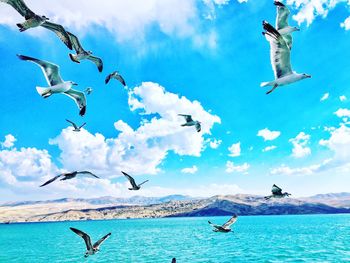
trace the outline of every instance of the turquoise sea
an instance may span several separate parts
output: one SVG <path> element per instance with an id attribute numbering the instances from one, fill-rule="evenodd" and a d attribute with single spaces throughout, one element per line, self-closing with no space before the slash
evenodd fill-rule
<path id="1" fill-rule="evenodd" d="M 223 224 L 228 217 L 176 218 L 94 221 L 18 224 L 0 225 L 0 262 L 48 262 L 133 262 L 137 263 L 148 262 L 171 262 L 172 257 L 176 257 L 178 262 L 182 263 L 207 262 L 219 263 L 246 262 L 350 262 L 350 215 L 301 215 L 296 216 L 241 216 L 235 225 L 233 233 L 218 233 L 212 232 L 207 220 Z M 72 226 L 82 230 L 90 234 L 93 242 L 108 232 L 112 232 L 112 236 L 102 245 L 99 253 L 86 259 L 82 256 L 86 250 L 83 240 L 68 228 Z"/>

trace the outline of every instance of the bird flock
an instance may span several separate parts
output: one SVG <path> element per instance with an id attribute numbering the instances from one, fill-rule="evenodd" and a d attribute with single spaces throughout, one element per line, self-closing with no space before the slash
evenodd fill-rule
<path id="1" fill-rule="evenodd" d="M 266 21 L 262 23 L 264 31 L 262 32 L 270 46 L 270 59 L 275 79 L 271 81 L 261 83 L 261 87 L 271 86 L 272 88 L 265 93 L 270 94 L 278 87 L 287 85 L 311 77 L 310 75 L 304 73 L 300 74 L 293 71 L 290 60 L 293 40 L 292 35 L 293 32 L 300 31 L 298 27 L 289 26 L 288 20 L 290 12 L 288 8 L 280 1 L 274 1 L 277 11 L 275 27 L 270 24 Z M 71 50 L 75 50 L 75 54 L 70 53 L 69 56 L 72 62 L 79 63 L 83 60 L 89 60 L 95 64 L 99 72 L 103 72 L 103 62 L 101 58 L 94 56 L 92 51 L 86 51 L 80 42 L 78 37 L 72 33 L 67 31 L 63 26 L 49 21 L 48 17 L 38 15 L 28 8 L 23 0 L 0 0 L 2 2 L 11 5 L 26 21 L 16 24 L 21 32 L 37 27 L 43 27 L 55 33 L 60 40 Z M 37 92 L 45 99 L 55 94 L 63 94 L 74 100 L 79 109 L 79 115 L 83 117 L 86 113 L 87 103 L 86 95 L 90 95 L 94 90 L 89 87 L 83 92 L 72 88 L 78 84 L 72 81 L 64 81 L 61 76 L 59 66 L 54 63 L 24 55 L 17 55 L 19 59 L 34 63 L 40 67 L 48 83 L 48 87 L 36 87 Z M 100 246 L 111 234 L 110 232 L 93 244 L 89 235 L 75 228 L 70 228 L 73 232 L 82 237 L 86 245 L 85 257 L 92 255 L 99 251 Z M 57 175 L 41 185 L 40 187 L 46 186 L 59 179 L 63 181 L 72 179 L 78 176 L 86 176 L 98 179 L 101 178 L 88 171 L 74 171 Z M 213 228 L 214 232 L 228 233 L 232 231 L 231 226 L 237 221 L 238 215 L 233 215 L 224 225 L 218 225 L 208 221 Z M 201 132 L 201 122 L 197 120 L 193 120 L 192 116 L 188 114 L 177 114 L 186 120 L 181 126 L 194 126 L 197 132 Z M 282 193 L 282 189 L 274 184 L 271 189 L 272 194 L 265 197 L 265 199 L 290 197 L 289 193 Z M 122 76 L 117 70 L 105 76 L 105 84 L 109 83 L 111 79 L 116 79 L 126 88 L 126 82 Z M 125 176 L 130 183 L 131 187 L 129 190 L 134 191 L 140 190 L 141 186 L 149 180 L 137 184 L 134 178 L 124 171 L 120 172 Z M 72 121 L 65 119 L 72 125 L 74 132 L 79 132 L 87 124 L 78 125 Z M 175 263 L 177 258 L 173 258 L 171 262 Z"/>

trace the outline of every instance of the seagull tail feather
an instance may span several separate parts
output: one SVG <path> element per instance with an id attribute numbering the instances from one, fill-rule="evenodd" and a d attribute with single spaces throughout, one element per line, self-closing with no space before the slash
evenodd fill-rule
<path id="1" fill-rule="evenodd" d="M 273 84 L 270 82 L 263 82 L 260 84 L 260 88 L 261 87 L 271 86 Z"/>
<path id="2" fill-rule="evenodd" d="M 40 96 L 44 97 L 45 98 L 46 98 L 52 95 L 51 90 L 50 88 L 36 87 L 36 89 Z"/>

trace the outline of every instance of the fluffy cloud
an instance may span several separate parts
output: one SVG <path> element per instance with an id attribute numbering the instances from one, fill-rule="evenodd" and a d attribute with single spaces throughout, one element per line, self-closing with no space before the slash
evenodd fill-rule
<path id="1" fill-rule="evenodd" d="M 240 156 L 241 152 L 240 142 L 239 142 L 235 144 L 232 144 L 228 149 L 230 153 L 228 155 L 232 157 L 236 157 Z"/>
<path id="2" fill-rule="evenodd" d="M 342 28 L 344 28 L 346 30 L 350 30 L 350 16 L 344 20 L 345 21 L 340 24 Z"/>
<path id="3" fill-rule="evenodd" d="M 315 173 L 323 171 L 327 166 L 329 164 L 330 160 L 328 159 L 322 163 L 299 168 L 290 168 L 289 166 L 283 165 L 279 167 L 271 169 L 270 174 L 275 175 L 281 175 L 296 176 L 300 176 L 311 175 Z"/>
<path id="4" fill-rule="evenodd" d="M 263 149 L 262 151 L 265 152 L 273 150 L 277 148 L 277 146 L 273 145 L 272 146 L 268 146 Z"/>
<path id="5" fill-rule="evenodd" d="M 257 136 L 259 136 L 263 138 L 265 142 L 266 141 L 270 141 L 274 140 L 279 137 L 281 133 L 278 131 L 271 131 L 267 128 L 264 129 L 260 130 L 259 130 L 257 134 Z"/>
<path id="6" fill-rule="evenodd" d="M 138 112 L 143 119 L 138 128 L 134 129 L 122 120 L 117 121 L 114 125 L 119 134 L 116 138 L 105 138 L 101 133 L 92 134 L 84 129 L 77 135 L 68 128 L 64 129 L 56 138 L 50 140 L 51 144 L 58 146 L 61 150 L 60 159 L 64 167 L 68 169 L 91 169 L 109 177 L 119 176 L 121 170 L 126 170 L 133 174 L 154 174 L 160 171 L 159 166 L 170 151 L 179 155 L 200 156 L 205 144 L 204 136 L 209 133 L 215 123 L 220 123 L 220 118 L 205 111 L 198 101 L 191 101 L 184 97 L 167 91 L 161 86 L 155 83 L 147 82 L 129 91 L 129 104 L 132 111 Z M 184 120 L 178 113 L 183 113 L 192 115 L 194 119 L 202 121 L 202 131 L 198 134 L 193 127 L 180 127 Z"/>
<path id="7" fill-rule="evenodd" d="M 229 173 L 237 172 L 240 173 L 247 173 L 248 170 L 250 166 L 248 163 L 245 163 L 241 165 L 236 165 L 231 161 L 227 161 L 226 166 L 226 172 Z"/>
<path id="8" fill-rule="evenodd" d="M 325 93 L 321 98 L 320 101 L 323 101 L 328 99 L 329 97 L 329 93 Z"/>
<path id="9" fill-rule="evenodd" d="M 5 136 L 5 138 L 4 142 L 1 142 L 1 146 L 4 148 L 10 148 L 14 146 L 14 143 L 18 140 L 11 134 L 9 134 Z"/>
<path id="10" fill-rule="evenodd" d="M 309 141 L 310 137 L 311 136 L 304 133 L 305 132 L 300 132 L 296 137 L 289 140 L 293 145 L 292 154 L 292 156 L 296 158 L 300 158 L 308 155 L 311 154 L 311 150 L 307 145 Z"/>
<path id="11" fill-rule="evenodd" d="M 189 174 L 195 174 L 198 170 L 197 166 L 193 165 L 192 167 L 185 168 L 181 170 L 182 173 Z"/>
<path id="12" fill-rule="evenodd" d="M 223 140 L 212 139 L 214 140 L 210 140 L 209 142 L 209 146 L 213 149 L 216 149 L 221 145 L 222 141 Z"/>
<path id="13" fill-rule="evenodd" d="M 350 117 L 350 111 L 349 109 L 341 108 L 339 109 L 334 113 L 336 116 L 341 118 L 346 117 Z"/>

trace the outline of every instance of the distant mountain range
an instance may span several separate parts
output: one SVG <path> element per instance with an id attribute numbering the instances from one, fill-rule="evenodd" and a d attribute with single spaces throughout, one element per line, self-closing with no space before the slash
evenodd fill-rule
<path id="1" fill-rule="evenodd" d="M 122 218 L 146 218 L 169 217 L 211 216 L 230 215 L 234 214 L 243 215 L 269 215 L 302 214 L 317 214 L 350 213 L 350 193 L 338 193 L 334 194 L 325 194 L 296 199 L 292 198 L 266 200 L 261 196 L 240 194 L 236 195 L 216 196 L 209 198 L 194 198 L 187 196 L 177 195 L 173 195 L 162 197 L 148 197 L 136 196 L 129 198 L 124 198 L 106 197 L 87 199 L 73 199 L 69 198 L 47 201 L 32 201 L 24 202 L 6 203 L 0 206 L 0 222 L 31 222 L 54 221 L 111 219 Z"/>

